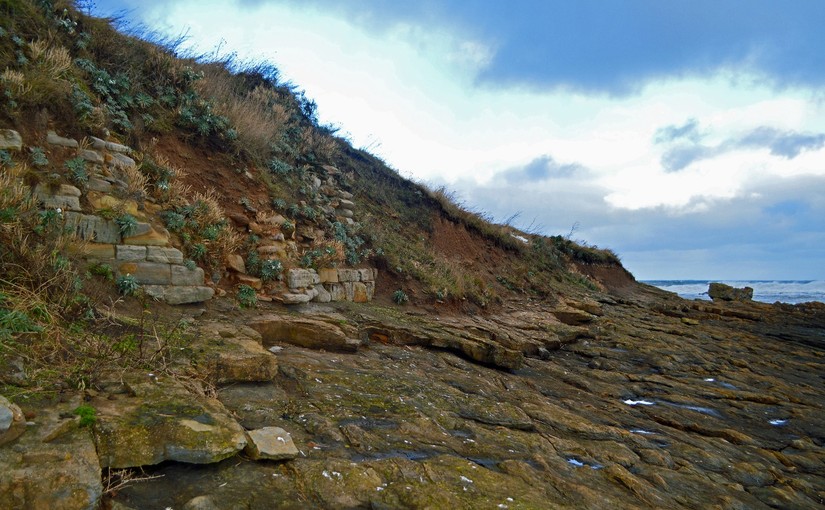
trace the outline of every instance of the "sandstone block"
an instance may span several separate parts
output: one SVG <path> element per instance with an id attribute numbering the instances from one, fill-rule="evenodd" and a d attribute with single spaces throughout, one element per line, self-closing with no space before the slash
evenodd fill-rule
<path id="1" fill-rule="evenodd" d="M 84 256 L 89 259 L 100 260 L 107 260 L 115 258 L 115 245 L 111 244 L 89 243 L 80 242 L 82 243 L 73 243 L 70 248 L 72 252 Z"/>
<path id="2" fill-rule="evenodd" d="M 322 303 L 327 303 L 331 302 L 331 294 L 325 289 L 323 285 L 319 284 L 314 287 L 315 295 L 312 299 L 312 301 Z"/>
<path id="3" fill-rule="evenodd" d="M 68 228 L 73 229 L 79 238 L 88 241 L 107 244 L 120 244 L 120 232 L 116 222 L 92 215 L 86 215 L 75 212 L 64 212 L 65 223 Z"/>
<path id="4" fill-rule="evenodd" d="M 254 460 L 262 459 L 275 460 L 282 460 L 293 459 L 297 457 L 299 452 L 292 439 L 290 434 L 283 429 L 278 427 L 264 427 L 264 428 L 253 430 L 247 432 L 248 441 L 244 451 L 248 456 Z"/>
<path id="5" fill-rule="evenodd" d="M 89 137 L 91 141 L 91 145 L 94 149 L 99 150 L 107 150 L 113 152 L 118 152 L 127 153 L 132 152 L 130 148 L 124 145 L 113 142 L 105 141 L 99 138 L 95 137 Z"/>
<path id="6" fill-rule="evenodd" d="M 283 293 L 282 296 L 282 300 L 284 304 L 288 305 L 299 304 L 303 304 L 307 303 L 311 300 L 310 296 L 306 294 L 288 293 Z"/>
<path id="7" fill-rule="evenodd" d="M 353 194 L 349 192 L 342 190 L 338 193 L 338 195 L 341 199 L 348 200 L 352 200 L 353 198 Z"/>
<path id="8" fill-rule="evenodd" d="M 169 242 L 169 235 L 166 229 L 155 229 L 153 226 L 148 232 L 140 235 L 125 236 L 123 242 L 127 244 L 150 246 L 166 246 Z"/>
<path id="9" fill-rule="evenodd" d="M 249 275 L 243 274 L 235 274 L 234 279 L 240 284 L 247 285 L 251 287 L 256 290 L 262 290 L 262 283 L 261 279 Z"/>
<path id="10" fill-rule="evenodd" d="M 158 285 L 147 285 L 143 287 L 146 293 L 151 297 L 164 301 L 169 304 L 174 305 L 196 303 L 210 300 L 214 296 L 215 292 L 211 287 L 203 286 L 180 286 Z"/>
<path id="11" fill-rule="evenodd" d="M 733 301 L 747 302 L 752 300 L 753 296 L 753 287 L 736 288 L 722 283 L 712 282 L 709 286 L 708 294 L 712 300 Z"/>
<path id="12" fill-rule="evenodd" d="M 17 131 L 9 129 L 0 129 L 0 149 L 5 150 L 20 150 L 22 147 L 22 137 Z"/>
<path id="13" fill-rule="evenodd" d="M 356 282 L 360 280 L 360 274 L 358 270 L 354 269 L 338 269 L 338 282 Z"/>
<path id="14" fill-rule="evenodd" d="M 150 262 L 166 263 L 171 264 L 183 264 L 184 261 L 182 252 L 176 248 L 172 248 L 153 246 L 146 246 L 147 251 L 146 260 Z"/>
<path id="15" fill-rule="evenodd" d="M 143 261 L 147 260 L 147 250 L 145 246 L 118 245 L 116 248 L 116 259 L 122 261 Z"/>
<path id="16" fill-rule="evenodd" d="M 306 288 L 311 287 L 320 282 L 320 279 L 318 275 L 314 270 L 304 269 L 290 269 L 287 274 L 287 282 L 290 289 Z"/>
<path id="17" fill-rule="evenodd" d="M 104 164 L 105 161 L 103 155 L 96 151 L 87 149 L 79 150 L 78 156 L 83 159 L 89 162 L 96 164 Z"/>
<path id="18" fill-rule="evenodd" d="M 53 131 L 51 130 L 47 132 L 47 136 L 46 140 L 48 144 L 59 146 L 71 148 L 77 148 L 79 144 L 76 140 L 59 136 Z"/>
<path id="19" fill-rule="evenodd" d="M 246 273 L 245 263 L 244 258 L 237 254 L 231 254 L 227 256 L 226 263 L 227 268 L 238 273 Z"/>
<path id="20" fill-rule="evenodd" d="M 366 288 L 367 300 L 368 301 L 372 301 L 375 291 L 375 286 L 376 286 L 375 282 L 365 282 L 364 284 Z"/>
<path id="21" fill-rule="evenodd" d="M 140 216 L 137 203 L 133 200 L 123 200 L 110 195 L 97 192 L 91 192 L 87 194 L 87 198 L 92 206 L 97 210 L 106 209 L 122 211 L 133 216 Z"/>
<path id="22" fill-rule="evenodd" d="M 343 284 L 345 295 L 345 300 L 350 302 L 354 301 L 355 292 L 354 287 L 355 283 L 359 282 L 344 282 Z"/>
<path id="23" fill-rule="evenodd" d="M 359 281 L 366 282 L 371 282 L 375 280 L 375 276 L 373 268 L 364 268 L 358 270 L 359 274 Z"/>
<path id="24" fill-rule="evenodd" d="M 135 277 L 138 283 L 146 285 L 170 285 L 172 281 L 171 265 L 167 264 L 162 264 L 146 262 L 120 262 L 117 266 L 118 275 L 130 274 Z"/>
<path id="25" fill-rule="evenodd" d="M 115 168 L 121 169 L 130 168 L 136 168 L 136 162 L 131 158 L 122 153 L 116 152 L 111 155 L 110 165 Z"/>
<path id="26" fill-rule="evenodd" d="M 346 301 L 346 291 L 343 284 L 339 283 L 331 283 L 333 284 L 328 284 L 324 287 L 329 291 L 331 301 L 335 302 L 342 301 Z"/>
<path id="27" fill-rule="evenodd" d="M 87 189 L 95 192 L 106 193 L 111 193 L 113 189 L 112 184 L 105 180 L 95 177 L 91 177 L 86 185 Z"/>
<path id="28" fill-rule="evenodd" d="M 38 198 L 44 209 L 60 209 L 64 211 L 80 211 L 81 207 L 78 198 L 71 196 L 49 195 L 39 196 Z"/>
<path id="29" fill-rule="evenodd" d="M 204 272 L 202 268 L 198 267 L 191 269 L 181 265 L 171 265 L 171 281 L 172 285 L 185 286 L 200 286 L 204 284 Z"/>
<path id="30" fill-rule="evenodd" d="M 358 303 L 365 303 L 369 301 L 366 284 L 360 282 L 353 282 L 352 284 L 353 294 L 352 301 Z"/>
<path id="31" fill-rule="evenodd" d="M 338 208 L 340 209 L 336 209 L 336 215 L 341 217 L 343 218 L 347 218 L 352 219 L 354 215 L 352 210 Z"/>
<path id="32" fill-rule="evenodd" d="M 352 210 L 355 208 L 355 203 L 350 200 L 345 199 L 341 199 L 339 202 L 339 208 L 343 209 Z"/>
<path id="33" fill-rule="evenodd" d="M 336 268 L 322 268 L 318 270 L 320 280 L 320 283 L 335 283 L 339 282 L 338 271 Z"/>

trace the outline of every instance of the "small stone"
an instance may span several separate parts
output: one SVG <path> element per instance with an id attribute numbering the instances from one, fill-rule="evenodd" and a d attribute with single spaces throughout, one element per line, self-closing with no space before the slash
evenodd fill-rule
<path id="1" fill-rule="evenodd" d="M 235 274 L 234 277 L 235 281 L 239 284 L 247 285 L 251 287 L 256 290 L 262 290 L 262 280 L 253 276 L 248 275 L 244 274 Z"/>
<path id="2" fill-rule="evenodd" d="M 95 177 L 91 177 L 87 183 L 86 186 L 88 190 L 104 193 L 111 193 L 113 189 L 111 183 L 105 180 Z"/>
<path id="3" fill-rule="evenodd" d="M 340 209 L 336 209 L 336 215 L 345 218 L 353 218 L 353 211 L 348 209 L 344 209 L 338 208 Z"/>
<path id="4" fill-rule="evenodd" d="M 292 439 L 290 434 L 280 427 L 264 427 L 264 428 L 253 430 L 247 432 L 248 440 L 244 451 L 248 456 L 254 460 L 262 459 L 275 460 L 287 460 L 296 458 L 299 452 Z"/>
<path id="5" fill-rule="evenodd" d="M 18 406 L 12 403 L 4 397 L 0 395 L 0 445 L 8 443 L 16 439 L 25 432 L 26 426 L 26 420 L 22 412 Z"/>
<path id="6" fill-rule="evenodd" d="M 198 496 L 191 499 L 183 506 L 183 510 L 219 510 L 219 508 L 214 502 L 212 498 L 208 496 Z"/>
<path id="7" fill-rule="evenodd" d="M 9 129 L 0 129 L 0 150 L 18 150 L 22 149 L 22 137 L 17 131 Z"/>
<path id="8" fill-rule="evenodd" d="M 77 148 L 79 145 L 77 141 L 73 139 L 62 137 L 56 134 L 55 131 L 51 130 L 47 132 L 47 136 L 46 140 L 48 144 L 71 148 Z"/>
<path id="9" fill-rule="evenodd" d="M 229 254 L 226 259 L 226 267 L 229 269 L 238 273 L 246 273 L 245 263 L 244 258 L 237 254 Z"/>
<path id="10" fill-rule="evenodd" d="M 354 202 L 350 200 L 345 199 L 341 199 L 339 205 L 340 208 L 344 209 L 353 210 L 355 206 Z"/>

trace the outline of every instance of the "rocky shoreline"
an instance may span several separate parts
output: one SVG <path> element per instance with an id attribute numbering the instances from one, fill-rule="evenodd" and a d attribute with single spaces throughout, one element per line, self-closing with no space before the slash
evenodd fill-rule
<path id="1" fill-rule="evenodd" d="M 821 371 L 825 357 L 825 304 L 769 305 L 760 303 L 687 301 L 646 286 L 636 285 L 610 295 L 555 304 L 513 300 L 491 315 L 475 316 L 344 303 L 302 305 L 287 312 L 277 304 L 257 313 L 225 307 L 219 298 L 200 311 L 191 324 L 196 332 L 185 356 L 191 378 L 136 372 L 114 374 L 99 388 L 45 407 L 20 407 L 30 418 L 24 434 L 1 447 L 0 506 L 11 508 L 167 508 L 640 508 L 814 508 L 825 501 L 825 396 Z M 115 490 L 101 484 L 102 474 L 135 467 L 148 480 Z M 269 431 L 271 445 L 286 447 L 268 459 L 252 446 L 256 431 Z M 97 410 L 96 423 L 82 428 L 71 412 L 82 400 Z"/>

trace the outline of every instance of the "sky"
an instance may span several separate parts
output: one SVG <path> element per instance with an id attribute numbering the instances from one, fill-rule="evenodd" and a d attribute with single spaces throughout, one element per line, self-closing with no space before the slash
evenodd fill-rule
<path id="1" fill-rule="evenodd" d="M 133 23 L 173 36 L 186 34 L 188 47 L 199 53 L 268 60 L 317 102 L 320 122 L 337 126 L 355 145 L 381 157 L 400 174 L 431 186 L 454 190 L 465 206 L 532 232 L 564 236 L 614 250 L 637 279 L 825 279 L 825 29 L 825 3 L 820 0 L 632 0 L 614 1 L 596 0 L 421 0 L 413 2 L 390 0 L 98 0 L 97 15 L 122 14 Z"/>

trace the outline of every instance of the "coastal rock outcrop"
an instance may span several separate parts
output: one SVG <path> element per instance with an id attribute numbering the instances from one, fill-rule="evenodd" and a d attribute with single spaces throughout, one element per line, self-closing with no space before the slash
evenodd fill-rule
<path id="1" fill-rule="evenodd" d="M 722 283 L 714 282 L 709 284 L 708 295 L 712 300 L 748 302 L 752 300 L 754 291 L 752 287 L 736 288 Z"/>

